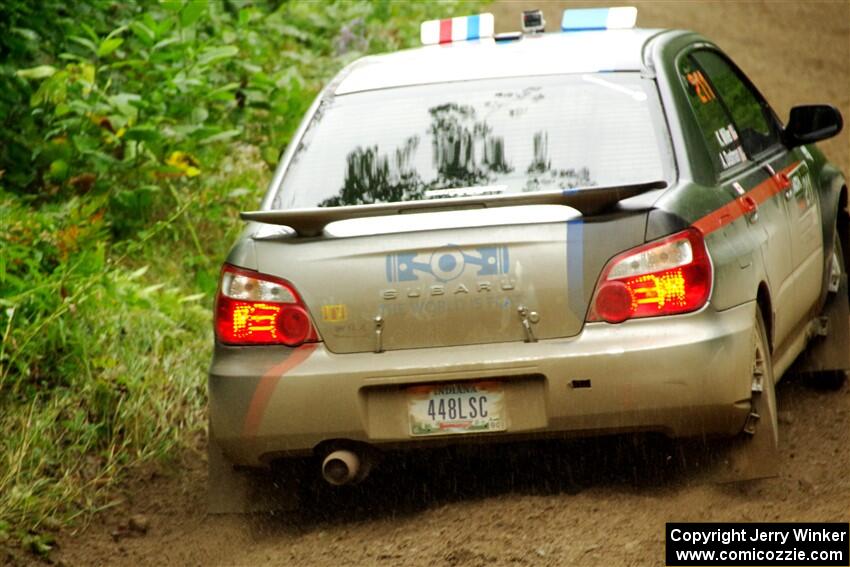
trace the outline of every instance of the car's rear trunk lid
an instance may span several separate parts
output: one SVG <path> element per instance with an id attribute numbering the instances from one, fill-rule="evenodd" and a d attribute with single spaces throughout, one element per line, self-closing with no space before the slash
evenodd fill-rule
<path id="1" fill-rule="evenodd" d="M 586 222 L 576 210 L 564 206 L 539 205 L 492 209 L 481 209 L 413 214 L 338 222 L 335 232 L 346 237 L 256 239 L 258 270 L 289 279 L 301 294 L 329 351 L 347 353 L 573 337 L 581 331 L 593 286 L 607 258 L 626 247 L 641 242 L 645 225 L 645 213 L 607 222 Z"/>

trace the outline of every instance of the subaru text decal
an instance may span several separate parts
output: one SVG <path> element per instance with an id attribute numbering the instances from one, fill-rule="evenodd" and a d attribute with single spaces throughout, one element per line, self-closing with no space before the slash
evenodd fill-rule
<path id="1" fill-rule="evenodd" d="M 449 282 L 459 277 L 467 270 L 474 270 L 477 276 L 487 276 L 505 274 L 510 272 L 508 248 L 504 246 L 463 249 L 454 245 L 448 245 L 433 251 L 430 255 L 426 252 L 408 252 L 386 255 L 386 276 L 388 282 L 418 281 L 422 275 L 428 275 L 441 282 Z"/>

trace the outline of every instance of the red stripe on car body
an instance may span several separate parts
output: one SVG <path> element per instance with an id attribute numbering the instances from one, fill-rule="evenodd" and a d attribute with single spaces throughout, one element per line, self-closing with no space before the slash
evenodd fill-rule
<path id="1" fill-rule="evenodd" d="M 279 380 L 288 372 L 292 370 L 306 360 L 316 347 L 316 343 L 307 343 L 296 349 L 282 362 L 273 366 L 266 372 L 257 385 L 248 409 L 243 427 L 243 437 L 252 437 L 256 435 L 262 421 L 267 406 Z"/>
<path id="2" fill-rule="evenodd" d="M 709 234 L 733 222 L 745 214 L 750 212 L 742 201 L 747 196 L 759 205 L 772 198 L 787 188 L 778 180 L 797 168 L 800 162 L 795 162 L 752 188 L 743 195 L 726 204 L 697 220 L 692 225 L 705 235 Z"/>

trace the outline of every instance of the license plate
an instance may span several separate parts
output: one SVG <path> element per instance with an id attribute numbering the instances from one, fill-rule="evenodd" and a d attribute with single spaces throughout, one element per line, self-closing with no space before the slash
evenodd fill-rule
<path id="1" fill-rule="evenodd" d="M 419 436 L 474 433 L 505 430 L 504 409 L 504 395 L 502 385 L 497 382 L 478 382 L 476 383 L 450 384 L 411 387 L 407 389 L 410 430 L 411 436 Z"/>

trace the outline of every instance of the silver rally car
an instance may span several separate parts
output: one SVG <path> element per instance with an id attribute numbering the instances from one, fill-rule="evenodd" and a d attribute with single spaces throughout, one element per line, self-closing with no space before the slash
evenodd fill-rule
<path id="1" fill-rule="evenodd" d="M 241 215 L 249 222 L 224 263 L 215 310 L 216 345 L 209 375 L 210 493 L 213 511 L 238 511 L 268 507 L 273 498 L 259 495 L 251 476 L 306 456 L 315 458 L 315 471 L 334 485 L 360 481 L 381 450 L 626 432 L 658 432 L 671 437 L 728 436 L 740 443 L 748 465 L 769 474 L 778 437 L 774 385 L 792 364 L 821 382 L 840 386 L 850 365 L 847 280 L 848 222 L 846 180 L 813 143 L 839 133 L 843 119 L 832 106 L 797 106 L 783 125 L 752 83 L 716 45 L 691 31 L 634 29 L 634 8 L 565 11 L 561 33 L 539 33 L 542 23 L 527 13 L 526 33 L 494 36 L 492 14 L 423 23 L 421 48 L 359 59 L 339 73 L 318 97 L 282 158 L 261 209 Z M 276 497 L 291 495 L 299 480 L 291 475 L 274 489 Z"/>

